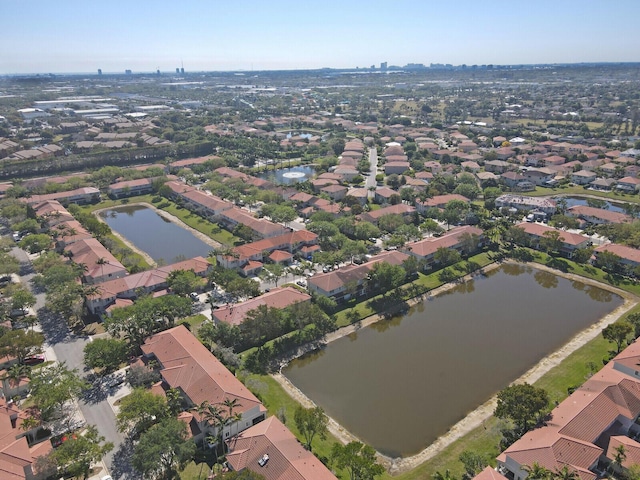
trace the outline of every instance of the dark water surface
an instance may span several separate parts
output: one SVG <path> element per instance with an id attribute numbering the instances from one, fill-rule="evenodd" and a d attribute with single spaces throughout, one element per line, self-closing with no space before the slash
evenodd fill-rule
<path id="1" fill-rule="evenodd" d="M 162 217 L 152 209 L 139 205 L 133 205 L 110 209 L 99 213 L 111 229 L 123 236 L 141 250 L 148 254 L 156 261 L 163 260 L 168 264 L 173 263 L 181 258 L 192 258 L 196 256 L 206 257 L 213 248 L 195 236 L 189 231 Z"/>
<path id="2" fill-rule="evenodd" d="M 574 336 L 622 304 L 622 299 L 613 293 L 528 267 L 509 264 L 411 309 L 405 316 L 383 321 L 329 344 L 322 350 L 293 361 L 283 372 L 293 383 L 347 429 L 382 453 L 394 457 L 416 454 L 498 391 L 523 374 L 545 356 L 558 349 Z"/>

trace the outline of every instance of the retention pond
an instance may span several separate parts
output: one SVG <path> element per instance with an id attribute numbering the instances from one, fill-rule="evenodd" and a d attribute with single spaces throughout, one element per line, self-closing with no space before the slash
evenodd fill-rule
<path id="1" fill-rule="evenodd" d="M 183 258 L 192 258 L 196 256 L 206 257 L 213 247 L 204 242 L 185 229 L 159 214 L 151 208 L 141 205 L 132 205 L 108 209 L 100 212 L 100 216 L 109 226 L 113 230 L 124 237 L 139 249 L 146 253 L 156 262 L 163 261 L 168 264 Z"/>
<path id="2" fill-rule="evenodd" d="M 291 362 L 282 372 L 290 381 L 345 428 L 383 454 L 393 458 L 410 456 L 424 449 L 453 425 L 544 358 L 561 347 L 574 336 L 623 304 L 623 299 L 610 291 L 557 276 L 548 272 L 517 264 L 507 264 L 483 276 L 454 288 L 444 294 L 420 303 L 403 316 L 381 321 Z"/>

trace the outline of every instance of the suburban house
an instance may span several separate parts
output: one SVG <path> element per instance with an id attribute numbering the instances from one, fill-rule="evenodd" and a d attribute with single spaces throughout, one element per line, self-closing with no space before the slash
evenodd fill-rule
<path id="1" fill-rule="evenodd" d="M 273 416 L 242 432 L 239 436 L 228 441 L 229 452 L 226 456 L 227 463 L 233 471 L 241 471 L 247 469 L 263 475 L 268 480 L 337 480 L 331 471 L 310 452 L 304 448 L 286 426 L 277 418 Z"/>
<path id="2" fill-rule="evenodd" d="M 380 187 L 375 190 L 374 195 L 374 202 L 378 204 L 389 204 L 391 197 L 395 195 L 399 195 L 398 192 L 387 187 Z"/>
<path id="3" fill-rule="evenodd" d="M 218 220 L 222 212 L 229 210 L 233 208 L 233 204 L 202 191 L 194 189 L 184 192 L 181 196 L 185 206 L 190 210 L 199 215 L 212 221 Z"/>
<path id="4" fill-rule="evenodd" d="M 193 270 L 196 275 L 204 278 L 210 273 L 212 266 L 204 257 L 196 257 L 191 259 L 179 262 L 173 264 L 107 281 L 99 284 L 99 292 L 86 299 L 87 308 L 94 314 L 101 314 L 110 306 L 116 303 L 117 299 L 135 299 L 141 294 L 146 294 L 159 291 L 167 288 L 167 278 L 172 271 L 183 270 Z"/>
<path id="5" fill-rule="evenodd" d="M 221 253 L 216 256 L 217 262 L 225 268 L 239 268 L 245 265 L 250 261 L 259 262 L 263 262 L 265 254 L 269 254 L 277 250 L 289 252 L 293 254 L 301 251 L 304 247 L 317 247 L 317 234 L 306 230 L 298 230 L 275 237 L 268 238 L 236 247 L 229 254 L 225 253 Z"/>
<path id="6" fill-rule="evenodd" d="M 485 170 L 489 172 L 496 173 L 502 173 L 510 169 L 513 165 L 503 160 L 490 160 L 485 162 Z"/>
<path id="7" fill-rule="evenodd" d="M 590 188 L 594 190 L 606 191 L 610 191 L 615 187 L 617 183 L 616 179 L 610 178 L 595 178 L 597 179 L 590 183 Z"/>
<path id="8" fill-rule="evenodd" d="M 619 212 L 582 205 L 577 205 L 567 209 L 567 214 L 570 216 L 579 218 L 589 223 L 595 224 L 618 223 L 631 223 L 634 219 L 630 216 Z"/>
<path id="9" fill-rule="evenodd" d="M 148 178 L 144 178 L 140 179 L 123 181 L 112 184 L 108 187 L 108 195 L 116 199 L 131 196 L 141 195 L 151 193 L 153 189 L 152 179 Z"/>
<path id="10" fill-rule="evenodd" d="M 233 207 L 220 212 L 220 220 L 227 225 L 228 229 L 233 229 L 238 225 L 242 225 L 248 228 L 252 231 L 252 235 L 254 239 L 264 239 L 282 235 L 291 230 L 283 226 L 264 219 L 259 219 L 255 217 L 250 213 L 237 207 Z"/>
<path id="11" fill-rule="evenodd" d="M 572 233 L 537 223 L 523 222 L 515 226 L 525 231 L 535 249 L 539 244 L 540 240 L 551 232 L 558 232 L 560 241 L 562 242 L 560 249 L 560 253 L 570 258 L 575 250 L 588 247 L 591 242 L 590 238 L 574 233 Z"/>
<path id="12" fill-rule="evenodd" d="M 240 432 L 266 419 L 266 408 L 183 324 L 149 337 L 141 347 L 143 354 L 143 361 L 147 364 L 152 360 L 157 361 L 162 378 L 163 389 L 178 389 L 191 408 L 207 402 L 211 404 L 220 404 L 226 400 L 237 400 L 238 404 L 234 411 L 240 415 L 238 420 L 224 427 L 222 436 L 225 441 Z M 214 431 L 214 427 L 209 427 L 194 414 L 194 419 L 198 422 L 197 428 L 192 427 L 196 439 Z"/>
<path id="13" fill-rule="evenodd" d="M 468 203 L 471 201 L 462 195 L 458 194 L 446 194 L 444 195 L 438 195 L 428 199 L 424 200 L 416 199 L 415 203 L 418 213 L 423 214 L 430 208 L 438 208 L 442 209 L 445 208 L 446 204 L 451 201 L 456 200 Z"/>
<path id="14" fill-rule="evenodd" d="M 544 167 L 542 168 L 531 168 L 523 171 L 523 175 L 525 178 L 525 180 L 540 186 L 546 185 L 553 180 L 556 175 L 555 171 L 549 168 Z"/>
<path id="15" fill-rule="evenodd" d="M 571 182 L 580 185 L 587 185 L 596 180 L 597 174 L 593 172 L 586 170 L 581 170 L 574 172 L 571 176 Z"/>
<path id="16" fill-rule="evenodd" d="M 361 265 L 351 265 L 326 273 L 314 275 L 307 280 L 309 291 L 320 295 L 334 298 L 338 301 L 347 300 L 353 296 L 360 296 L 367 292 L 367 278 L 369 273 L 375 264 L 381 262 L 386 262 L 393 265 L 401 265 L 408 258 L 407 254 L 396 251 L 382 253 L 373 257 L 369 262 Z"/>
<path id="17" fill-rule="evenodd" d="M 506 172 L 500 175 L 501 181 L 508 187 L 515 191 L 531 191 L 535 190 L 535 184 L 528 180 L 527 180 L 525 176 L 520 174 L 516 172 L 510 171 L 511 172 Z"/>
<path id="18" fill-rule="evenodd" d="M 553 215 L 556 210 L 556 203 L 552 200 L 536 197 L 505 194 L 500 196 L 495 201 L 496 208 L 514 208 L 518 210 L 526 210 L 524 211 L 532 210 L 544 212 L 548 215 Z"/>
<path id="19" fill-rule="evenodd" d="M 390 161 L 384 165 L 384 170 L 386 175 L 396 174 L 400 175 L 404 173 L 405 171 L 410 170 L 410 163 L 407 161 Z"/>
<path id="20" fill-rule="evenodd" d="M 212 310 L 212 318 L 216 323 L 223 322 L 233 325 L 240 325 L 244 320 L 248 312 L 264 305 L 281 310 L 298 303 L 310 302 L 311 296 L 292 287 L 279 287 L 252 299 L 246 301 Z"/>
<path id="21" fill-rule="evenodd" d="M 50 230 L 50 234 L 55 237 L 56 243 L 56 248 L 60 251 L 64 250 L 65 247 L 79 241 L 93 238 L 93 235 L 86 230 L 79 221 L 74 219 L 72 220 L 56 222 L 54 225 L 48 222 Z"/>
<path id="22" fill-rule="evenodd" d="M 439 248 L 453 249 L 462 254 L 472 253 L 482 246 L 484 238 L 482 229 L 472 226 L 467 225 L 465 226 L 457 227 L 450 230 L 440 237 L 431 237 L 415 242 L 406 244 L 401 250 L 425 262 L 427 268 L 433 268 L 437 263 L 434 257 Z M 474 243 L 469 243 L 468 239 L 472 239 Z"/>
<path id="23" fill-rule="evenodd" d="M 48 454 L 53 448 L 49 440 L 29 446 L 27 434 L 22 428 L 23 421 L 30 416 L 18 408 L 13 402 L 4 397 L 0 397 L 0 478 L 8 480 L 35 480 L 33 465 L 37 458 Z"/>
<path id="24" fill-rule="evenodd" d="M 379 209 L 361 214 L 357 217 L 361 220 L 378 225 L 377 224 L 380 218 L 385 215 L 392 214 L 407 216 L 411 215 L 416 211 L 415 207 L 401 203 L 397 204 L 388 206 Z"/>
<path id="25" fill-rule="evenodd" d="M 597 260 L 598 255 L 603 252 L 608 252 L 617 255 L 620 259 L 620 263 L 632 269 L 640 265 L 640 250 L 620 244 L 611 243 L 599 246 L 594 249 L 594 256 Z"/>
<path id="26" fill-rule="evenodd" d="M 84 282 L 91 284 L 101 283 L 109 280 L 121 278 L 128 274 L 126 269 L 96 238 L 90 238 L 77 241 L 65 247 L 65 252 L 72 262 L 83 267 L 82 274 Z"/>
<path id="27" fill-rule="evenodd" d="M 72 203 L 81 204 L 86 204 L 99 202 L 101 198 L 100 194 L 100 190 L 94 187 L 83 187 L 74 190 L 52 193 L 53 194 L 37 195 L 36 194 L 23 200 L 30 205 L 42 203 L 51 200 L 55 200 L 59 202 L 63 205 L 67 205 Z"/>
<path id="28" fill-rule="evenodd" d="M 566 466 L 582 480 L 593 480 L 607 477 L 618 445 L 624 445 L 626 457 L 622 462 L 622 468 L 640 463 L 640 443 L 636 440 L 640 434 L 640 426 L 637 422 L 640 412 L 640 383 L 638 367 L 640 363 L 640 343 L 634 342 L 577 389 L 566 399 L 553 409 L 544 426 L 530 431 L 497 456 L 497 476 L 484 472 L 474 478 L 494 480 L 504 477 L 514 480 L 524 480 L 528 475 L 525 469 L 535 463 L 553 472 Z"/>
<path id="29" fill-rule="evenodd" d="M 622 190 L 627 192 L 636 193 L 640 188 L 640 179 L 635 177 L 631 177 L 627 176 L 618 180 L 616 187 L 618 190 Z"/>
<path id="30" fill-rule="evenodd" d="M 331 199 L 335 201 L 339 201 L 343 199 L 347 195 L 348 187 L 340 185 L 328 185 L 321 188 L 320 192 L 328 195 Z"/>
<path id="31" fill-rule="evenodd" d="M 169 164 L 167 169 L 169 173 L 175 173 L 184 168 L 193 168 L 191 167 L 202 165 L 213 160 L 221 160 L 220 157 L 214 156 L 207 156 L 203 157 L 191 158 L 175 161 Z"/>

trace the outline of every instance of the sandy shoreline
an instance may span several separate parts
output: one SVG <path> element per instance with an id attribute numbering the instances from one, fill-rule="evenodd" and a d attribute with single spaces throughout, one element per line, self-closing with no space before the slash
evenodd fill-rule
<path id="1" fill-rule="evenodd" d="M 560 272 L 543 265 L 530 263 L 524 264 L 536 269 L 550 272 L 562 277 L 599 287 L 617 294 L 624 299 L 624 303 L 599 321 L 579 333 L 558 350 L 544 358 L 513 383 L 533 383 L 560 363 L 572 353 L 599 335 L 604 327 L 614 322 L 637 304 L 639 300 L 636 296 L 612 286 L 573 274 Z M 495 396 L 471 412 L 463 419 L 451 427 L 448 432 L 437 439 L 429 446 L 417 454 L 406 458 L 391 458 L 378 454 L 379 458 L 392 474 L 403 473 L 416 467 L 433 457 L 446 447 L 478 427 L 493 414 L 497 400 Z M 326 337 L 327 344 L 383 319 L 383 315 L 377 314 L 362 320 L 356 325 L 350 325 L 330 333 Z M 309 398 L 280 373 L 272 375 L 290 396 L 308 408 L 316 405 Z M 329 418 L 329 430 L 334 436 L 344 443 L 359 439 L 332 418 Z M 450 283 L 432 290 L 429 295 L 436 295 L 455 287 L 459 283 Z M 501 264 L 494 263 L 481 270 L 486 272 L 499 268 Z M 406 302 L 411 306 L 423 301 L 423 297 L 417 297 Z M 472 276 L 466 275 L 464 281 L 471 280 Z M 306 353 L 302 350 L 299 355 Z"/>
<path id="2" fill-rule="evenodd" d="M 99 214 L 104 211 L 131 206 L 143 206 L 153 210 L 162 217 L 189 231 L 196 237 L 213 248 L 220 248 L 222 245 L 201 232 L 189 226 L 177 217 L 163 210 L 157 208 L 151 204 L 144 202 L 135 202 L 117 206 L 108 207 L 96 210 L 92 212 L 100 221 L 106 223 L 102 217 Z M 112 229 L 112 234 L 122 241 L 125 245 L 138 254 L 142 256 L 149 265 L 156 267 L 157 263 L 145 252 L 136 246 L 123 236 Z"/>

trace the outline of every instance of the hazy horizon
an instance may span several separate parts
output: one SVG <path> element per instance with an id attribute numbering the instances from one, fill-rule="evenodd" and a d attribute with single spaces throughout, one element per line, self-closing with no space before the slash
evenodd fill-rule
<path id="1" fill-rule="evenodd" d="M 381 62 L 401 66 L 410 63 L 468 65 L 516 65 L 572 63 L 615 63 L 640 61 L 640 35 L 634 22 L 640 17 L 640 4 L 637 0 L 585 1 L 572 0 L 558 1 L 543 0 L 520 4 L 504 0 L 483 3 L 461 0 L 454 5 L 413 0 L 357 2 L 313 1 L 302 4 L 288 0 L 238 2 L 231 4 L 198 0 L 183 2 L 126 2 L 122 0 L 87 2 L 68 0 L 62 2 L 5 0 L 0 7 L 3 14 L 5 38 L 15 39 L 0 43 L 0 74 L 95 73 L 99 68 L 105 73 L 123 73 L 127 69 L 140 73 L 160 71 L 170 74 L 183 65 L 186 72 L 335 69 L 379 67 Z"/>

